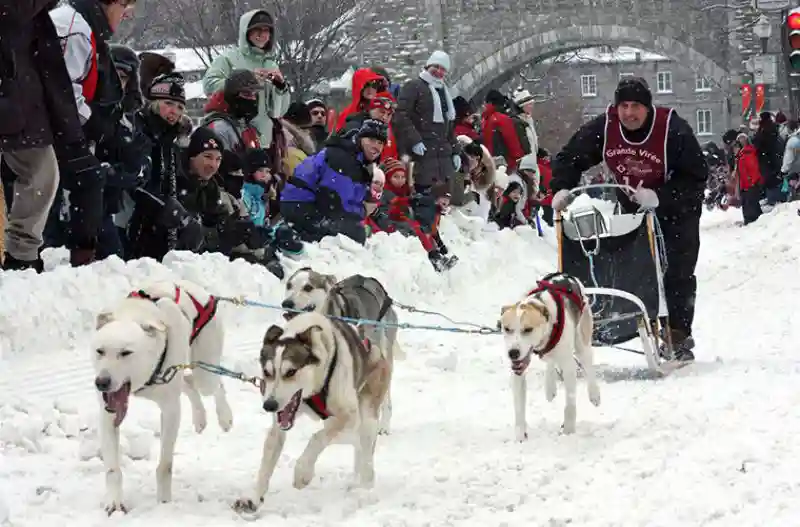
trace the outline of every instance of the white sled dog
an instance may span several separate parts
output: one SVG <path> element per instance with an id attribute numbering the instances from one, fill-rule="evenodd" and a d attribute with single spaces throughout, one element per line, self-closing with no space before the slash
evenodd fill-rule
<path id="1" fill-rule="evenodd" d="M 534 354 L 546 362 L 545 383 L 545 394 L 547 401 L 552 401 L 557 395 L 557 367 L 562 373 L 566 394 L 563 428 L 565 434 L 574 433 L 576 425 L 576 412 L 577 358 L 585 372 L 589 398 L 593 405 L 598 406 L 600 402 L 600 392 L 594 369 L 592 344 L 593 322 L 591 310 L 582 284 L 576 278 L 560 273 L 545 276 L 525 299 L 515 304 L 502 307 L 499 325 L 504 335 L 506 352 L 512 364 L 512 386 L 515 414 L 516 439 L 520 441 L 527 439 L 527 428 L 525 407 L 527 383 L 524 375 Z"/>
<path id="2" fill-rule="evenodd" d="M 288 320 L 297 315 L 297 311 L 316 311 L 330 316 L 379 321 L 389 325 L 381 327 L 371 325 L 364 325 L 359 328 L 362 334 L 381 349 L 389 362 L 391 376 L 395 359 L 402 360 L 405 356 L 397 338 L 397 330 L 398 318 L 392 300 L 383 286 L 376 278 L 353 275 L 338 282 L 334 276 L 319 273 L 307 266 L 298 270 L 287 279 L 285 297 L 281 307 L 288 310 L 283 315 Z M 389 434 L 392 409 L 391 394 L 387 394 L 380 413 L 379 434 Z"/>
<path id="3" fill-rule="evenodd" d="M 323 421 L 323 428 L 312 435 L 304 451 L 296 462 L 294 474 L 294 487 L 301 490 L 313 480 L 316 461 L 325 448 L 344 430 L 356 429 L 358 437 L 355 442 L 355 475 L 357 485 L 369 488 L 374 484 L 374 455 L 377 436 L 379 408 L 389 390 L 390 381 L 389 366 L 380 349 L 368 340 L 363 340 L 352 325 L 309 311 L 292 318 L 284 329 L 274 325 L 267 330 L 259 358 L 263 372 L 263 410 L 274 414 L 274 423 L 265 440 L 262 459 L 253 496 L 235 501 L 234 508 L 239 511 L 254 512 L 263 502 L 272 475 L 285 443 L 286 433 L 293 428 L 297 415 L 304 414 Z"/>
<path id="4" fill-rule="evenodd" d="M 156 470 L 157 498 L 161 503 L 171 501 L 173 456 L 181 418 L 181 392 L 185 392 L 191 402 L 193 425 L 199 434 L 207 425 L 206 411 L 201 396 L 214 396 L 218 423 L 224 431 L 231 430 L 233 418 L 220 377 L 198 369 L 187 375 L 172 367 L 196 360 L 219 365 L 222 353 L 224 333 L 222 320 L 217 314 L 217 300 L 198 285 L 186 281 L 154 283 L 130 294 L 112 310 L 100 313 L 97 318 L 97 330 L 93 340 L 93 360 L 96 387 L 101 408 L 99 426 L 102 456 L 106 470 L 106 510 L 110 515 L 115 511 L 127 512 L 123 499 L 119 427 L 126 415 L 131 394 L 156 402 L 161 409 L 160 459 Z"/>

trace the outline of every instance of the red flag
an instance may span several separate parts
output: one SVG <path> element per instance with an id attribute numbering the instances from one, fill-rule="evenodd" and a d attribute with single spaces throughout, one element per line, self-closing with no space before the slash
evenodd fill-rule
<path id="1" fill-rule="evenodd" d="M 765 86 L 762 84 L 758 84 L 755 88 L 756 112 L 755 110 L 756 115 L 760 114 L 764 108 L 765 102 Z"/>
<path id="2" fill-rule="evenodd" d="M 752 102 L 752 90 L 750 84 L 743 84 L 741 88 L 742 102 L 742 114 L 743 118 L 746 118 L 750 110 Z"/>

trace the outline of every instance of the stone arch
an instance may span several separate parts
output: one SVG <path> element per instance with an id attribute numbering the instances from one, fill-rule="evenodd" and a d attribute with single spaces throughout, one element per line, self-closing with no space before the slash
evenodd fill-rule
<path id="1" fill-rule="evenodd" d="M 561 27 L 527 34 L 492 53 L 469 62 L 462 68 L 457 68 L 453 90 L 469 100 L 506 72 L 517 69 L 538 58 L 556 55 L 562 51 L 607 45 L 629 46 L 664 55 L 708 78 L 727 91 L 730 83 L 730 73 L 724 66 L 679 40 L 641 28 L 616 24 L 598 25 L 574 25 L 570 27 Z"/>

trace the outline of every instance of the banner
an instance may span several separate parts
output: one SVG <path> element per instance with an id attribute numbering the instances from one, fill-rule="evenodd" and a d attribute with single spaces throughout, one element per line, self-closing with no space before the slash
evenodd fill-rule
<path id="1" fill-rule="evenodd" d="M 758 84 L 755 88 L 755 95 L 756 107 L 755 112 L 756 116 L 761 113 L 765 105 L 765 84 Z"/>
<path id="2" fill-rule="evenodd" d="M 749 118 L 749 114 L 751 110 L 752 100 L 752 87 L 748 84 L 743 84 L 741 88 L 742 102 L 742 116 L 743 120 L 747 120 Z"/>

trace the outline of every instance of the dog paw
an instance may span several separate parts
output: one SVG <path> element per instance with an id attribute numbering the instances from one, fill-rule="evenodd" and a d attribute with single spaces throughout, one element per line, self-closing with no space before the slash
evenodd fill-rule
<path id="1" fill-rule="evenodd" d="M 108 516 L 112 516 L 116 512 L 120 512 L 124 514 L 128 513 L 127 507 L 121 502 L 116 501 L 112 501 L 112 502 L 106 505 L 105 510 Z"/>
<path id="2" fill-rule="evenodd" d="M 564 435 L 570 435 L 575 433 L 576 429 L 576 427 L 575 423 L 564 423 L 561 429 L 561 433 Z"/>
<path id="3" fill-rule="evenodd" d="M 552 402 L 556 398 L 557 394 L 557 386 L 554 379 L 552 383 L 548 382 L 545 390 L 545 394 L 547 402 Z"/>
<path id="4" fill-rule="evenodd" d="M 233 424 L 233 417 L 231 408 L 228 406 L 217 406 L 217 415 L 218 423 L 221 429 L 225 432 L 231 431 Z"/>
<path id="5" fill-rule="evenodd" d="M 302 489 L 306 487 L 313 480 L 314 474 L 313 467 L 307 467 L 301 464 L 297 464 L 295 468 L 294 474 L 293 485 L 295 489 Z"/>
<path id="6" fill-rule="evenodd" d="M 515 432 L 516 440 L 519 442 L 523 442 L 527 440 L 528 439 L 528 435 L 525 427 L 518 427 Z"/>
<path id="7" fill-rule="evenodd" d="M 386 425 L 379 425 L 377 432 L 380 435 L 390 435 L 390 429 L 388 424 Z"/>
<path id="8" fill-rule="evenodd" d="M 263 502 L 264 502 L 264 498 L 260 498 L 259 500 L 255 500 L 248 498 L 243 498 L 241 499 L 237 499 L 232 506 L 233 510 L 239 513 L 255 513 Z"/>
<path id="9" fill-rule="evenodd" d="M 597 408 L 601 403 L 601 398 L 599 386 L 595 385 L 589 385 L 588 389 L 589 397 L 590 402 Z"/>
<path id="10" fill-rule="evenodd" d="M 194 409 L 192 413 L 192 417 L 193 425 L 195 429 L 196 433 L 200 434 L 204 431 L 207 426 L 207 417 L 205 409 Z"/>

